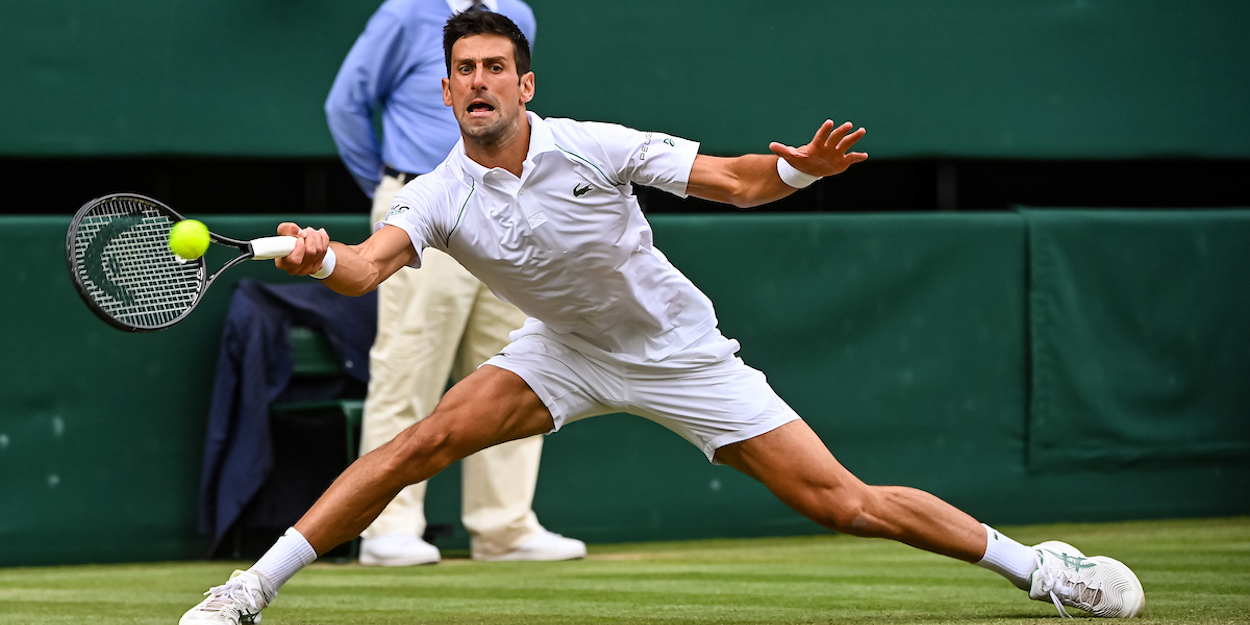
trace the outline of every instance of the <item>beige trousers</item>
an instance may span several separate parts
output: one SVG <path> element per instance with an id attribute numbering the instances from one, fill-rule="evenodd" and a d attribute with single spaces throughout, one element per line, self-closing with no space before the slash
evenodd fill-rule
<path id="1" fill-rule="evenodd" d="M 430 414 L 446 389 L 449 376 L 458 382 L 507 345 L 509 333 L 523 325 L 526 316 L 512 305 L 503 302 L 451 257 L 434 249 L 425 249 L 421 269 L 403 268 L 379 286 L 378 332 L 370 353 L 370 376 L 362 426 L 361 454 L 371 451 Z M 542 530 L 532 509 L 543 439 L 541 435 L 487 448 L 462 460 L 462 520 L 470 536 L 474 557 L 500 555 L 512 550 Z M 362 535 L 367 538 L 396 534 L 421 535 L 425 529 L 424 501 L 426 482 L 404 488 Z M 383 219 L 401 185 L 396 178 L 384 177 L 376 192 L 371 217 L 374 224 Z"/>

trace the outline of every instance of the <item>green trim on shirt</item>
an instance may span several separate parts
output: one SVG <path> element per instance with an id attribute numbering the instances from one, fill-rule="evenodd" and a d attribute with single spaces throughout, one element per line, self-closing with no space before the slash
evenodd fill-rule
<path id="1" fill-rule="evenodd" d="M 445 246 L 449 248 L 450 246 L 450 240 L 452 236 L 457 229 L 461 222 L 464 214 L 465 209 L 475 190 L 476 186 L 476 181 L 471 179 L 471 189 L 462 206 L 456 222 L 446 239 Z"/>
<path id="2" fill-rule="evenodd" d="M 558 144 L 555 144 L 558 149 L 584 162 L 593 168 L 609 183 L 614 186 L 622 186 L 626 183 L 615 181 L 609 177 L 597 166 L 585 158 L 564 148 Z"/>

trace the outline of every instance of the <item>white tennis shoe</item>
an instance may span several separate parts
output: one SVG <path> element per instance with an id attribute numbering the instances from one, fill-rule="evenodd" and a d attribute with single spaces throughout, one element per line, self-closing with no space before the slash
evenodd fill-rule
<path id="1" fill-rule="evenodd" d="M 276 593 L 271 594 L 266 592 L 264 581 L 259 575 L 240 570 L 235 570 L 226 584 L 214 587 L 205 593 L 206 599 L 185 613 L 180 620 L 178 625 L 235 625 L 261 623 L 261 610 L 266 607 Z"/>
<path id="2" fill-rule="evenodd" d="M 559 561 L 585 558 L 588 553 L 584 541 L 564 536 L 542 528 L 539 534 L 528 540 L 513 550 L 500 554 L 486 554 L 473 549 L 472 554 L 473 559 L 484 561 Z"/>
<path id="3" fill-rule="evenodd" d="M 1073 546 L 1059 541 L 1047 541 L 1034 546 L 1038 559 L 1038 567 L 1031 576 L 1030 598 L 1041 601 L 1052 600 L 1062 617 L 1072 618 L 1064 606 L 1078 608 L 1098 617 L 1115 618 L 1139 617 L 1143 612 L 1145 601 L 1143 587 L 1134 573 L 1124 563 L 1103 556 L 1087 557 Z"/>
<path id="4" fill-rule="evenodd" d="M 405 534 L 396 534 L 370 538 L 362 538 L 359 559 L 360 564 L 367 566 L 377 566 L 392 567 L 436 564 L 440 562 L 441 554 L 438 548 L 415 535 Z"/>

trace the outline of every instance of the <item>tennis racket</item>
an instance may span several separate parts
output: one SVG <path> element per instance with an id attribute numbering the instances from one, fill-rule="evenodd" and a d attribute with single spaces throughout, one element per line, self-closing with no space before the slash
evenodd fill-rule
<path id="1" fill-rule="evenodd" d="M 151 332 L 169 327 L 185 319 L 218 276 L 243 261 L 280 258 L 291 253 L 299 239 L 289 236 L 274 236 L 242 241 L 210 233 L 211 242 L 239 250 L 240 254 L 209 275 L 204 256 L 194 260 L 182 260 L 168 248 L 168 236 L 173 225 L 185 218 L 158 200 L 136 194 L 120 193 L 94 199 L 78 210 L 69 227 L 66 242 L 67 264 L 77 291 L 89 308 L 105 322 L 119 329 L 132 332 Z"/>

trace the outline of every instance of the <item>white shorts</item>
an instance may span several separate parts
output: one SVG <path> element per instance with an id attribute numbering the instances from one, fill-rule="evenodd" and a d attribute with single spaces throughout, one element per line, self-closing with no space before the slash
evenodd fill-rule
<path id="1" fill-rule="evenodd" d="M 516 373 L 536 393 L 554 417 L 553 433 L 565 424 L 598 415 L 623 412 L 644 417 L 680 435 L 702 450 L 709 460 L 715 462 L 715 451 L 723 446 L 753 438 L 800 418 L 770 387 L 763 373 L 750 367 L 734 355 L 741 347 L 736 340 L 728 339 L 715 330 L 691 346 L 660 361 L 640 363 L 622 359 L 587 345 L 575 348 L 541 331 L 537 331 L 533 319 L 525 328 L 512 334 L 513 342 L 485 363 Z"/>

